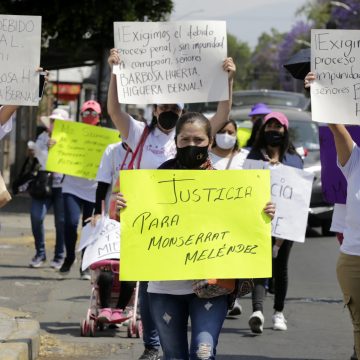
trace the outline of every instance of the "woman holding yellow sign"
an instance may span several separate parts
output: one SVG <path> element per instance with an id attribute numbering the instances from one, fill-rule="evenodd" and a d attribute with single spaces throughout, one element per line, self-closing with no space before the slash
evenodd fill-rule
<path id="1" fill-rule="evenodd" d="M 176 147 L 174 139 L 175 131 L 175 127 L 182 113 L 184 105 L 183 103 L 169 104 L 156 104 L 154 107 L 154 120 L 148 128 L 145 123 L 137 121 L 131 117 L 128 113 L 122 111 L 118 101 L 118 97 L 116 79 L 116 75 L 112 74 L 110 80 L 108 95 L 108 112 L 117 129 L 119 130 L 123 138 L 136 154 L 134 158 L 134 167 L 141 169 L 156 169 L 165 161 L 175 157 L 176 153 Z M 143 326 L 143 337 L 145 348 L 144 354 L 139 359 L 157 360 L 159 356 L 158 350 L 160 346 L 159 338 L 149 310 L 147 290 L 148 282 L 140 282 L 140 310 Z M 229 116 L 231 105 L 233 78 L 235 73 L 235 64 L 231 58 L 227 58 L 223 63 L 222 68 L 228 72 L 229 84 L 229 100 L 222 101 L 218 103 L 217 111 L 210 121 L 214 135 L 219 128 L 221 128 Z M 117 49 L 111 49 L 108 61 L 111 69 L 115 65 L 120 64 L 120 57 Z M 136 150 L 139 144 L 141 145 L 138 152 Z"/>
<path id="2" fill-rule="evenodd" d="M 176 281 L 150 281 L 148 287 L 149 298 L 151 314 L 159 333 L 165 359 L 215 359 L 218 338 L 229 306 L 229 296 L 223 292 L 223 295 L 214 294 L 209 298 L 200 297 L 195 292 L 194 284 L 199 283 L 192 280 L 180 280 Z M 211 128 L 209 120 L 200 113 L 186 113 L 177 122 L 175 133 L 176 154 L 174 158 L 167 161 L 161 165 L 158 169 L 171 169 L 214 170 L 209 157 L 209 152 L 212 142 Z M 268 203 L 263 210 L 272 218 L 276 209 L 273 204 Z M 191 321 L 191 339 L 190 350 L 188 344 L 187 331 L 189 316 Z M 126 200 L 120 196 L 118 204 L 120 208 L 126 206 Z"/>

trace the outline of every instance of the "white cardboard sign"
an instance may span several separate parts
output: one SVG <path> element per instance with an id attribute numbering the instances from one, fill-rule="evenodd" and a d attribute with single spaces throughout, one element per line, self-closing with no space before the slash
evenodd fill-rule
<path id="1" fill-rule="evenodd" d="M 0 15 L 0 104 L 5 105 L 18 105 L 37 106 L 39 101 L 39 74 L 35 71 L 40 65 L 41 35 L 41 16 Z"/>
<path id="2" fill-rule="evenodd" d="M 360 124 L 360 30 L 339 30 L 317 29 L 311 31 L 311 71 L 316 73 L 317 79 L 311 86 L 312 114 L 312 119 L 318 122 L 352 124 Z"/>
<path id="3" fill-rule="evenodd" d="M 272 221 L 272 236 L 301 243 L 305 242 L 305 238 L 312 186 L 314 176 L 312 173 L 292 167 L 283 165 L 269 166 L 268 162 L 253 160 L 246 160 L 244 164 L 244 169 L 271 169 L 271 201 L 275 204 L 276 208 L 274 219 Z"/>
<path id="4" fill-rule="evenodd" d="M 84 270 L 97 261 L 109 259 L 120 259 L 120 223 L 115 220 L 105 217 L 100 221 L 98 222 L 96 227 L 92 227 L 90 223 L 85 226 L 82 231 L 78 252 L 85 248 L 82 261 L 82 270 Z"/>
<path id="5" fill-rule="evenodd" d="M 222 69 L 222 64 L 227 55 L 227 46 L 226 23 L 222 21 L 188 21 L 184 22 L 114 22 L 114 35 L 115 47 L 118 49 L 121 61 L 119 66 L 114 66 L 114 71 L 117 75 L 117 84 L 119 103 L 138 104 L 184 103 L 205 102 L 227 100 L 229 96 L 228 87 L 228 74 Z"/>

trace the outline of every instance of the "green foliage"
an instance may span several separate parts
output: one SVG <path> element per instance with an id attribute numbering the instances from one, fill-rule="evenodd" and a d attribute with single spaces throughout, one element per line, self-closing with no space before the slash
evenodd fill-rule
<path id="1" fill-rule="evenodd" d="M 254 80 L 253 87 L 258 88 L 280 89 L 279 72 L 279 46 L 283 40 L 284 35 L 275 29 L 271 29 L 271 34 L 264 33 L 259 37 L 257 45 L 252 55 L 253 77 Z"/>
<path id="2" fill-rule="evenodd" d="M 307 18 L 310 21 L 314 24 L 314 28 L 324 28 L 326 23 L 330 20 L 331 16 L 331 6 L 330 1 L 326 0 L 321 0 L 311 1 L 309 0 L 305 5 L 298 10 L 298 14 L 304 14 Z"/>
<path id="3" fill-rule="evenodd" d="M 227 36 L 228 56 L 233 58 L 237 69 L 234 81 L 234 90 L 247 89 L 250 83 L 251 63 L 251 50 L 247 43 L 238 40 L 234 35 L 228 34 Z"/>
<path id="4" fill-rule="evenodd" d="M 171 0 L 73 0 L 0 0 L 0 13 L 18 15 L 42 15 L 43 57 L 42 65 L 49 69 L 63 66 L 66 67 L 78 65 L 87 61 L 100 61 L 104 50 L 113 47 L 113 21 L 142 21 L 146 19 L 154 21 L 164 20 L 174 7 Z"/>

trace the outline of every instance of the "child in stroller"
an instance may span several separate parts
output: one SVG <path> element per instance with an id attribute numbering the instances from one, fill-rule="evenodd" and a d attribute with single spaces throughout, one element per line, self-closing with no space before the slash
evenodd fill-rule
<path id="1" fill-rule="evenodd" d="M 137 309 L 138 287 L 135 282 L 119 282 L 119 260 L 109 259 L 111 260 L 101 260 L 90 265 L 92 288 L 89 306 L 86 319 L 83 319 L 81 323 L 81 335 L 85 336 L 89 335 L 94 337 L 97 328 L 103 330 L 105 324 L 120 324 L 130 319 L 128 326 L 128 337 L 135 335 L 140 338 L 142 330 L 141 321 L 137 316 Z"/>

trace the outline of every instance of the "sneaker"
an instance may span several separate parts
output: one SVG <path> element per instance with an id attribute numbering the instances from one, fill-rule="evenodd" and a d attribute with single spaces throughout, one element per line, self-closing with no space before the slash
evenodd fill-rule
<path id="1" fill-rule="evenodd" d="M 255 311 L 250 317 L 248 323 L 252 332 L 256 334 L 261 334 L 263 331 L 264 317 L 261 311 Z"/>
<path id="2" fill-rule="evenodd" d="M 123 311 L 120 309 L 114 309 L 113 311 L 112 309 L 111 320 L 113 322 L 117 322 L 123 319 L 124 318 L 123 315 Z"/>
<path id="3" fill-rule="evenodd" d="M 80 270 L 80 279 L 83 280 L 91 280 L 91 277 L 89 268 L 85 269 L 84 271 Z"/>
<path id="4" fill-rule="evenodd" d="M 50 267 L 56 270 L 60 270 L 61 266 L 62 267 L 64 260 L 62 259 L 55 259 L 50 262 Z"/>
<path id="5" fill-rule="evenodd" d="M 286 324 L 287 322 L 282 312 L 275 312 L 273 316 L 272 317 L 273 325 L 273 329 L 276 330 L 285 331 L 287 330 L 287 326 Z"/>
<path id="6" fill-rule="evenodd" d="M 74 262 L 71 262 L 65 258 L 65 259 L 62 265 L 59 270 L 60 273 L 65 274 L 69 273 L 70 270 L 73 263 Z"/>
<path id="7" fill-rule="evenodd" d="M 238 299 L 236 299 L 234 305 L 230 311 L 229 309 L 228 315 L 230 316 L 234 316 L 241 315 L 242 311 L 242 307 Z"/>
<path id="8" fill-rule="evenodd" d="M 111 318 L 112 312 L 110 308 L 104 308 L 102 309 L 99 310 L 98 318 L 97 316 L 98 321 L 103 322 L 110 322 L 111 320 Z"/>
<path id="9" fill-rule="evenodd" d="M 138 360 L 160 360 L 159 351 L 155 348 L 145 348 L 145 349 L 143 353 Z"/>
<path id="10" fill-rule="evenodd" d="M 45 257 L 37 256 L 38 255 L 34 256 L 29 265 L 29 266 L 33 268 L 37 268 L 42 267 L 46 260 L 46 258 Z"/>

